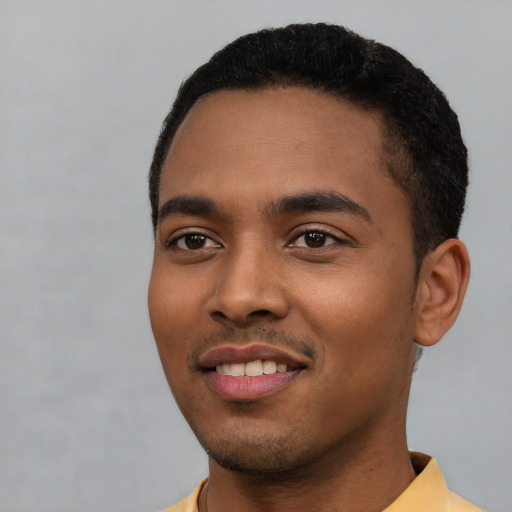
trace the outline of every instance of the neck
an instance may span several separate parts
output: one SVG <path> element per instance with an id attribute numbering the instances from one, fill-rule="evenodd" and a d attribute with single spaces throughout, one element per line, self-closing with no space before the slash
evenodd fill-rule
<path id="1" fill-rule="evenodd" d="M 211 459 L 209 464 L 210 474 L 208 484 L 200 499 L 200 512 L 219 512 L 227 510 L 244 510 L 244 512 L 275 512 L 284 510 L 298 512 L 327 510 L 331 512 L 374 512 L 381 511 L 393 502 L 407 487 L 415 477 L 405 439 L 405 432 L 392 440 L 387 436 L 377 434 L 369 443 L 367 436 L 363 447 L 352 439 L 348 444 L 349 448 L 339 447 L 305 466 L 287 472 L 264 475 L 247 475 L 226 470 Z"/>

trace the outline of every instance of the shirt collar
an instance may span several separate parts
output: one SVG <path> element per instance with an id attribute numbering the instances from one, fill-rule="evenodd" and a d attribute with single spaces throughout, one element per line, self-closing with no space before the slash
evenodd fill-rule
<path id="1" fill-rule="evenodd" d="M 435 459 L 421 453 L 415 452 L 411 452 L 411 462 L 418 476 L 414 480 L 400 496 L 387 508 L 382 512 L 425 512 L 433 510 L 445 510 L 448 505 L 449 492 L 444 478 Z"/>

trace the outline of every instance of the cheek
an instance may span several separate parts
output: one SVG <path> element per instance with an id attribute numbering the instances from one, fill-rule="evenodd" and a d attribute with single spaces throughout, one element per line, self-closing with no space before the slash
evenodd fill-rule
<path id="1" fill-rule="evenodd" d="M 164 369 L 167 375 L 170 366 L 185 369 L 187 361 L 187 340 L 197 329 L 197 317 L 194 313 L 197 308 L 196 302 L 185 282 L 178 278 L 178 273 L 173 275 L 168 272 L 161 272 L 156 264 L 151 275 L 148 293 L 148 306 L 151 326 Z"/>
<path id="2" fill-rule="evenodd" d="M 151 323 L 154 331 L 167 337 L 182 330 L 187 328 L 187 324 L 194 325 L 197 318 L 198 306 L 204 302 L 204 290 L 200 289 L 201 282 L 196 280 L 193 284 L 188 275 L 180 269 L 169 268 L 160 261 L 162 257 L 155 256 L 155 260 L 150 280 L 148 294 L 148 306 Z M 196 316 L 195 320 L 191 317 Z"/>
<path id="3" fill-rule="evenodd" d="M 318 410 L 329 411 L 329 421 L 336 426 L 341 422 L 355 422 L 372 411 L 385 410 L 407 385 L 408 365 L 412 335 L 410 307 L 407 300 L 409 291 L 393 285 L 392 280 L 357 276 L 353 273 L 352 278 L 320 284 L 319 280 L 302 301 L 303 316 L 317 341 L 320 355 L 316 397 Z M 334 411 L 332 403 L 338 404 Z"/>
<path id="4" fill-rule="evenodd" d="M 193 340 L 197 340 L 201 333 L 198 320 L 196 299 L 191 296 L 190 287 L 184 288 L 187 284 L 169 276 L 168 272 L 162 273 L 156 268 L 152 272 L 148 293 L 148 305 L 151 325 L 165 376 L 178 405 L 186 417 L 191 413 L 186 411 L 193 401 L 190 394 L 194 388 L 193 384 L 196 377 L 195 372 L 190 372 L 190 347 Z"/>
<path id="5" fill-rule="evenodd" d="M 409 279 L 397 278 L 391 270 L 380 269 L 376 266 L 375 271 L 367 266 L 363 269 L 335 269 L 332 275 L 310 280 L 306 287 L 307 293 L 303 292 L 298 295 L 298 306 L 302 315 L 315 335 L 320 341 L 326 354 L 330 354 L 329 360 L 341 366 L 345 366 L 351 371 L 358 366 L 357 362 L 367 365 L 373 360 L 378 364 L 378 359 L 391 358 L 404 344 L 407 335 L 404 331 L 411 316 L 410 298 L 412 289 Z"/>

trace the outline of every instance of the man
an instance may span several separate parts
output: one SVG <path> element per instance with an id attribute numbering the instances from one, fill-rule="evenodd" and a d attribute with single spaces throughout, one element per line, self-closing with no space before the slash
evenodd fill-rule
<path id="1" fill-rule="evenodd" d="M 441 93 L 424 74 L 393 49 L 362 38 L 341 27 L 319 24 L 291 26 L 244 36 L 217 53 L 182 85 L 156 146 L 150 174 L 150 193 L 156 245 L 149 294 L 151 323 L 166 376 L 181 410 L 209 457 L 209 477 L 189 497 L 167 511 L 225 512 L 230 511 L 472 511 L 479 510 L 448 490 L 434 458 L 408 452 L 405 429 L 406 410 L 413 367 L 421 347 L 436 344 L 458 316 L 470 274 L 466 247 L 457 237 L 467 187 L 467 155 L 456 116 Z"/>

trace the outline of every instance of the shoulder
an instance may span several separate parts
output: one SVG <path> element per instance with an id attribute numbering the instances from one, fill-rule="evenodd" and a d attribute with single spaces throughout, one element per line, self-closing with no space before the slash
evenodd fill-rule
<path id="1" fill-rule="evenodd" d="M 482 509 L 477 507 L 451 491 L 448 491 L 449 512 L 484 512 Z"/>

